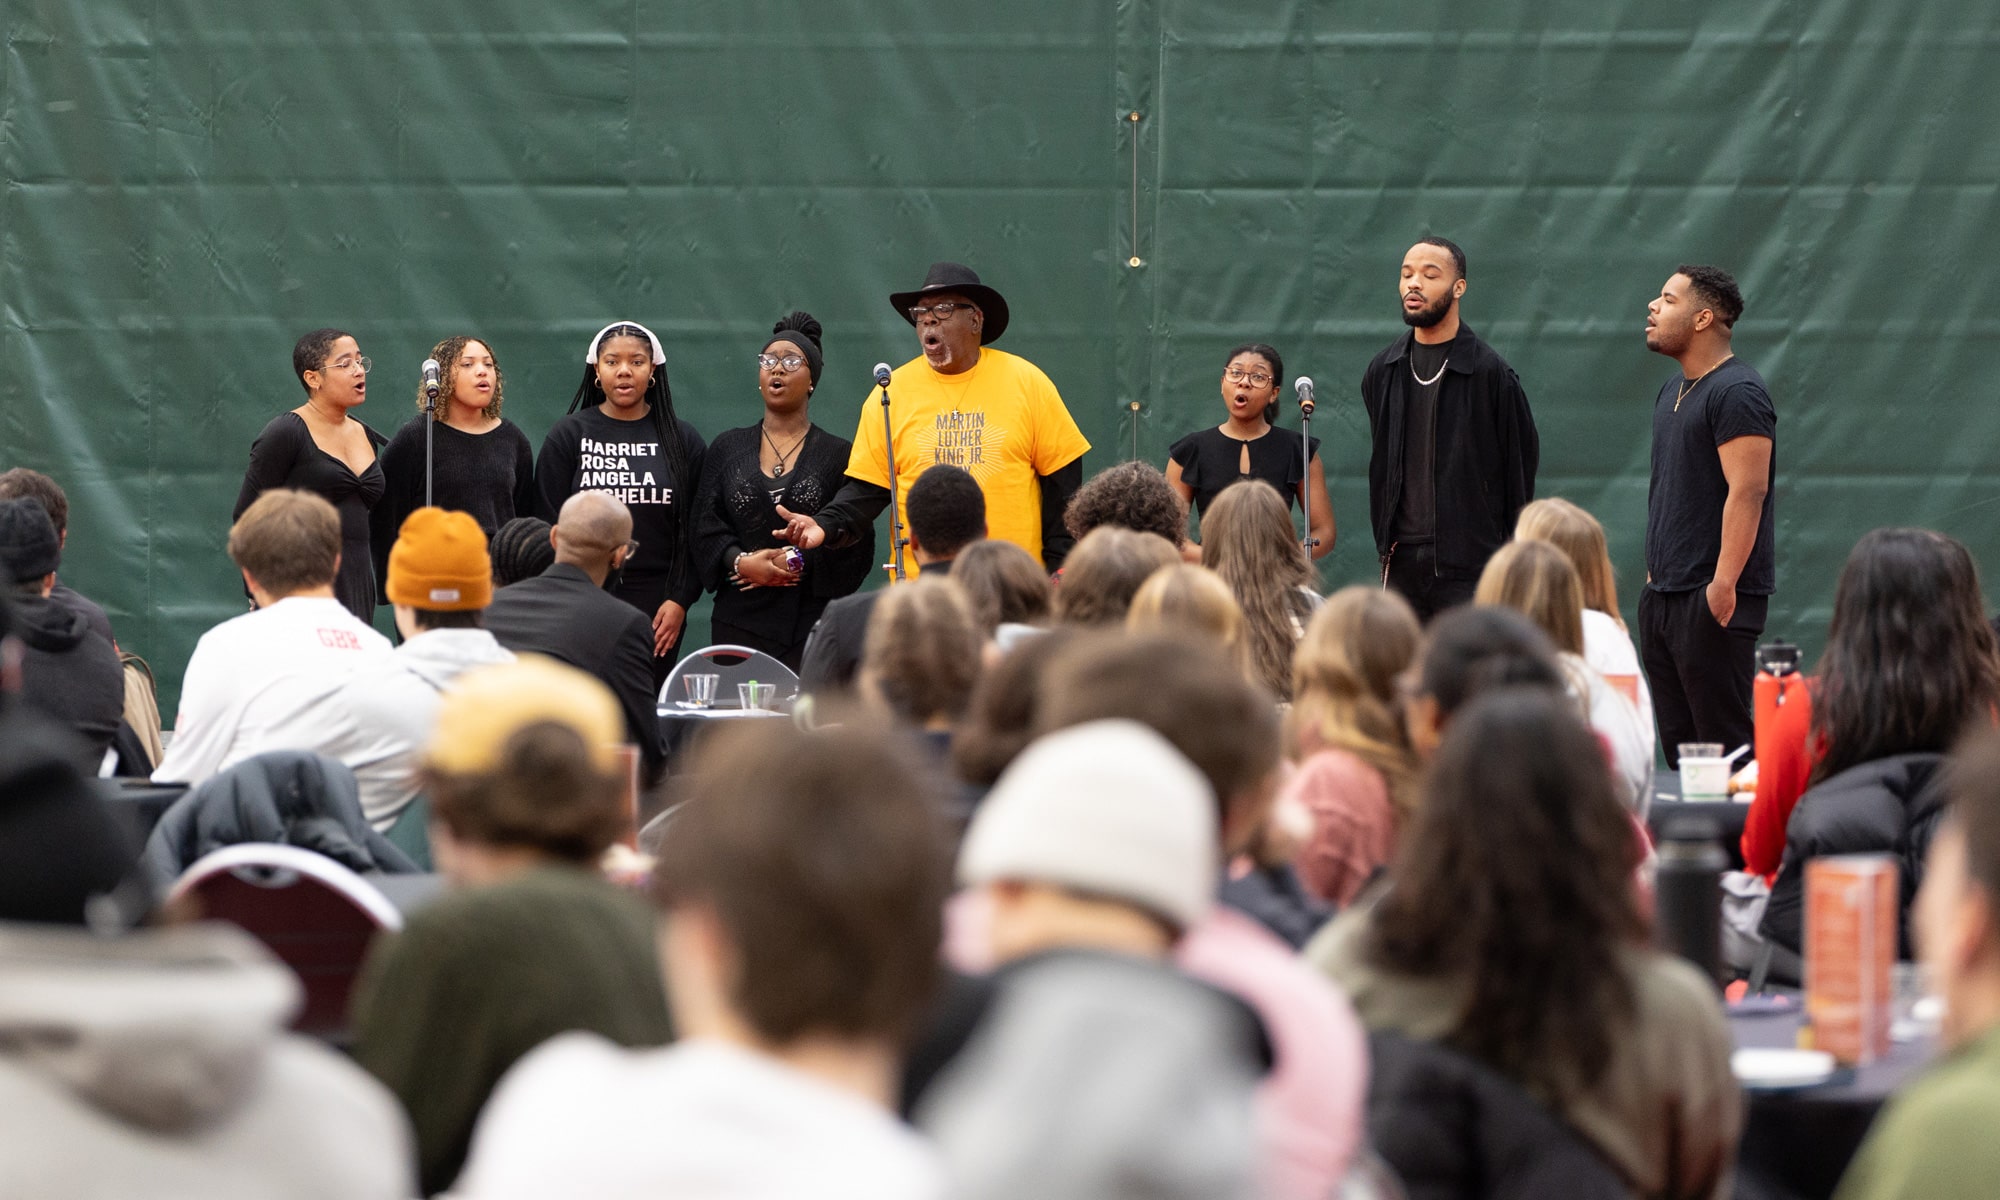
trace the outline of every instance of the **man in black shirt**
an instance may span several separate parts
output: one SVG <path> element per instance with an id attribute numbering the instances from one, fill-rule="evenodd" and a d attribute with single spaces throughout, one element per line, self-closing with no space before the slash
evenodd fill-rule
<path id="1" fill-rule="evenodd" d="M 1677 768 L 1680 742 L 1720 742 L 1726 751 L 1753 739 L 1752 703 L 1755 647 L 1775 584 L 1773 522 L 1776 411 L 1760 374 L 1733 355 L 1730 332 L 1744 305 L 1736 282 L 1718 267 L 1681 265 L 1648 307 L 1646 347 L 1678 361 L 1680 370 L 1663 384 L 1654 402 L 1646 551 L 1648 579 L 1638 610 L 1643 658 L 1668 765 Z"/>
<path id="2" fill-rule="evenodd" d="M 1448 239 L 1429 236 L 1412 247 L 1402 262 L 1399 287 L 1408 332 L 1375 357 L 1364 372 L 1361 389 L 1373 432 L 1369 474 L 1371 519 L 1386 586 L 1401 592 L 1423 619 L 1470 599 L 1486 560 L 1510 538 L 1520 509 L 1532 498 L 1539 457 L 1538 434 L 1524 393 L 1513 368 L 1459 319 L 1459 300 L 1467 287 L 1465 253 Z"/>

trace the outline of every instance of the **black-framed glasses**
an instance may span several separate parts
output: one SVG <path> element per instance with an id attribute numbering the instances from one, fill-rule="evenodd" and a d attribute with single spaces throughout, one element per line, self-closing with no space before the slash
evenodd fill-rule
<path id="1" fill-rule="evenodd" d="M 346 357 L 329 363 L 322 369 L 328 372 L 337 371 L 346 372 L 357 368 L 364 376 L 372 370 L 373 364 L 370 358 L 364 356 Z"/>
<path id="2" fill-rule="evenodd" d="M 1242 369 L 1232 367 L 1225 370 L 1225 379 L 1232 383 L 1247 383 L 1255 387 L 1263 387 L 1269 385 L 1273 380 L 1272 376 L 1263 372 L 1253 373 L 1247 372 Z"/>
<path id="3" fill-rule="evenodd" d="M 960 310 L 975 310 L 977 306 L 968 302 L 942 302 L 937 304 L 927 306 L 921 305 L 912 307 L 907 311 L 913 321 L 920 322 L 931 315 L 942 321 L 948 319 Z"/>
<path id="4" fill-rule="evenodd" d="M 756 357 L 759 366 L 766 370 L 779 370 L 788 373 L 796 371 L 805 365 L 806 360 L 800 355 L 790 354 L 780 357 L 760 352 Z"/>

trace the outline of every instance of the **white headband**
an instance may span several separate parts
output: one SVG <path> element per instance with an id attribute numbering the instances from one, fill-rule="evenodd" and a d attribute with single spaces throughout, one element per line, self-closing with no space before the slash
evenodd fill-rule
<path id="1" fill-rule="evenodd" d="M 622 327 L 636 328 L 643 332 L 650 344 L 652 352 L 652 363 L 657 366 L 665 364 L 666 358 L 661 343 L 651 330 L 637 322 L 629 321 L 617 321 L 605 327 L 596 334 L 591 341 L 585 360 L 587 364 L 594 365 L 597 361 L 600 345 L 606 334 L 615 329 Z"/>

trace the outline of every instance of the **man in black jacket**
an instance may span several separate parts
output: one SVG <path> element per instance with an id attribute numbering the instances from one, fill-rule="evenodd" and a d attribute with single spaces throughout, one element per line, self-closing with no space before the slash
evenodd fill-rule
<path id="1" fill-rule="evenodd" d="M 1428 237 L 1413 245 L 1402 263 L 1399 287 L 1404 321 L 1412 328 L 1369 362 L 1360 387 L 1373 434 L 1369 472 L 1371 520 L 1386 585 L 1405 595 L 1422 619 L 1469 600 L 1488 557 L 1511 537 L 1519 511 L 1533 496 L 1540 447 L 1532 414 L 1514 369 L 1460 320 L 1459 301 L 1467 287 L 1465 253 L 1446 238 Z"/>
<path id="2" fill-rule="evenodd" d="M 549 537 L 557 560 L 541 575 L 501 588 L 494 595 L 483 620 L 487 629 L 507 650 L 546 654 L 600 678 L 618 699 L 625 714 L 630 738 L 640 749 L 646 783 L 656 782 L 666 765 L 652 680 L 653 637 L 651 623 L 644 614 L 604 590 L 604 581 L 633 554 L 631 514 L 623 503 L 601 492 L 577 492 L 564 503 Z"/>
<path id="3" fill-rule="evenodd" d="M 60 557 L 60 537 L 39 499 L 0 500 L 0 563 L 14 602 L 15 632 L 22 644 L 21 692 L 27 704 L 84 739 L 77 766 L 87 774 L 95 774 L 124 717 L 124 673 L 116 651 L 108 640 L 92 630 L 86 615 L 51 598 Z"/>

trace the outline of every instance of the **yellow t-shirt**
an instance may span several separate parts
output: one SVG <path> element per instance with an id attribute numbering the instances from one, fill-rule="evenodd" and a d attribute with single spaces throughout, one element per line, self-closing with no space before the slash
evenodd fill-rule
<path id="1" fill-rule="evenodd" d="M 988 536 L 1017 543 L 1041 562 L 1040 475 L 1050 474 L 1081 456 L 1090 447 L 1049 378 L 1029 361 L 988 346 L 972 369 L 954 376 L 936 373 L 921 355 L 897 368 L 890 379 L 890 406 L 899 506 L 905 504 L 910 487 L 924 470 L 941 463 L 962 467 L 974 476 L 986 497 Z M 888 486 L 879 391 L 871 389 L 863 406 L 846 474 L 882 487 Z M 913 577 L 918 573 L 913 557 L 906 552 L 905 563 Z"/>

